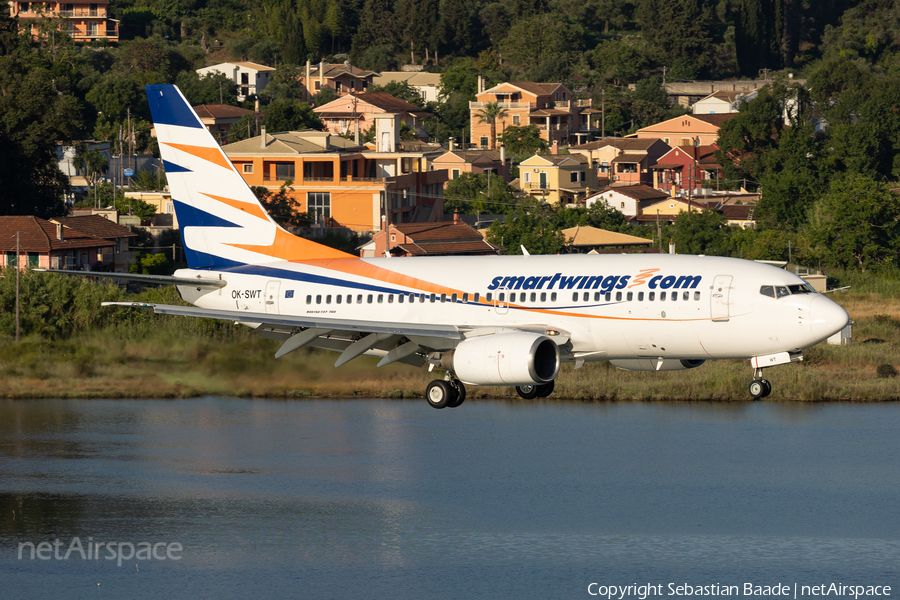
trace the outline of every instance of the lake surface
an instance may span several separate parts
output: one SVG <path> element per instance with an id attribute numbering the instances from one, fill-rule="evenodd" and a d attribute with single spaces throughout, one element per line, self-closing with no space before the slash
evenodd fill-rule
<path id="1" fill-rule="evenodd" d="M 278 401 L 206 398 L 174 401 L 0 401 L 0 593 L 1 597 L 182 598 L 258 597 L 263 598 L 590 598 L 589 585 L 663 584 L 702 586 L 787 585 L 890 585 L 900 595 L 900 405 L 761 403 L 733 404 L 614 404 L 469 402 L 457 409 L 433 410 L 420 400 Z M 61 559 L 76 537 L 83 546 L 104 542 L 96 559 L 81 558 L 77 549 Z M 31 546 L 58 541 L 59 558 L 31 552 Z M 128 543 L 140 551 L 140 542 L 155 544 L 143 557 L 128 557 Z"/>

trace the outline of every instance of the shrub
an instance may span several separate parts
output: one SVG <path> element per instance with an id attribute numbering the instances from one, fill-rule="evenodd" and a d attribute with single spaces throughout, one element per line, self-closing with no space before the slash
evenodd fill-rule
<path id="1" fill-rule="evenodd" d="M 893 365 L 887 364 L 882 364 L 877 367 L 876 371 L 878 378 L 892 378 L 897 377 L 898 373 L 897 369 Z"/>

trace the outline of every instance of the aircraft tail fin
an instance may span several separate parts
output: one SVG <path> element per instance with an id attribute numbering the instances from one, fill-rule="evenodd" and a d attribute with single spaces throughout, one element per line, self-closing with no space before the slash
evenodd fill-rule
<path id="1" fill-rule="evenodd" d="M 150 85 L 146 90 L 168 183 L 184 244 L 185 254 L 189 267 L 197 269 L 219 269 L 248 264 L 257 264 L 283 260 L 293 261 L 353 257 L 348 254 L 289 233 L 272 220 L 243 178 L 238 172 L 177 87 L 173 85 Z"/>

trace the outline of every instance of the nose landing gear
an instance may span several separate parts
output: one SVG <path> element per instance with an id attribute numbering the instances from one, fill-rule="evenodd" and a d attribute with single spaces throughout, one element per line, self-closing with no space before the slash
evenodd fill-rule
<path id="1" fill-rule="evenodd" d="M 749 387 L 749 391 L 754 400 L 761 400 L 761 399 L 769 396 L 772 390 L 770 382 L 767 380 L 762 378 L 762 368 L 758 368 L 754 370 L 754 378 Z"/>

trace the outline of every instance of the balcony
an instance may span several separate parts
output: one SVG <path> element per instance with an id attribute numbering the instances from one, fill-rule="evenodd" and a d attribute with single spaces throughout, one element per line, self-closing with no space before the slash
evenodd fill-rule
<path id="1" fill-rule="evenodd" d="M 592 99 L 578 99 L 574 101 L 576 102 L 575 106 L 579 108 L 588 108 L 592 107 Z"/>
<path id="2" fill-rule="evenodd" d="M 535 103 L 523 102 L 497 102 L 498 106 L 505 109 L 530 109 L 535 107 Z M 483 109 L 487 106 L 488 102 L 469 102 L 469 106 L 470 110 L 478 110 Z"/>
<path id="3" fill-rule="evenodd" d="M 568 131 L 569 128 L 567 123 L 559 124 L 555 124 L 551 123 L 549 126 L 545 124 L 537 123 L 532 123 L 538 130 L 543 131 Z"/>
<path id="4" fill-rule="evenodd" d="M 527 182 L 522 184 L 524 189 L 533 189 L 548 190 L 550 189 L 547 183 L 545 181 L 543 184 L 539 182 Z"/>

